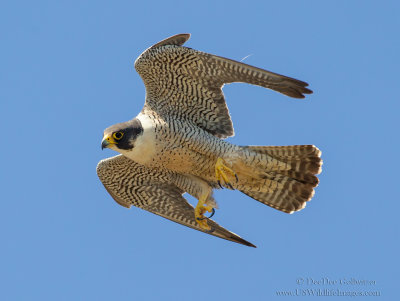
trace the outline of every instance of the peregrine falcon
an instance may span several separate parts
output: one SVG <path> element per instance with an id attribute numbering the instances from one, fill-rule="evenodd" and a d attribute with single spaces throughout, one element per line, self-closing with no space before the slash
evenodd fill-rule
<path id="1" fill-rule="evenodd" d="M 162 41 L 145 50 L 135 62 L 135 68 L 146 86 L 146 99 L 142 111 L 132 120 L 110 126 L 104 132 L 101 147 L 118 151 L 120 155 L 100 161 L 97 167 L 97 174 L 106 189 L 117 203 L 128 208 L 133 205 L 194 229 L 228 240 L 248 246 L 256 246 L 227 230 L 205 215 L 206 211 L 213 214 L 217 205 L 212 193 L 215 188 L 235 189 L 268 206 L 290 214 L 303 208 L 313 196 L 319 181 L 316 175 L 320 173 L 322 162 L 319 149 L 313 145 L 273 146 L 240 146 L 232 144 L 223 139 L 234 135 L 233 127 L 222 89 L 224 83 L 243 82 L 271 89 L 294 98 L 304 98 L 304 94 L 311 94 L 307 83 L 242 63 L 182 46 L 189 38 L 190 34 L 178 34 Z M 199 201 L 194 209 L 182 195 L 187 192 Z"/>

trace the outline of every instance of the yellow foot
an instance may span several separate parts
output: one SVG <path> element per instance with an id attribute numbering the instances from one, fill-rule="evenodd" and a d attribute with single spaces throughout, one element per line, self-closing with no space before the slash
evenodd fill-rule
<path id="1" fill-rule="evenodd" d="M 201 196 L 195 209 L 195 217 L 196 221 L 200 227 L 201 228 L 205 230 L 211 230 L 211 227 L 207 224 L 207 219 L 204 215 L 205 212 L 212 212 L 214 208 L 212 205 L 207 204 L 207 200 L 209 196 L 210 193 L 207 193 Z"/>
<path id="2" fill-rule="evenodd" d="M 238 180 L 238 178 L 236 173 L 231 169 L 225 165 L 225 163 L 223 159 L 219 157 L 215 165 L 215 171 L 216 179 L 220 187 L 223 188 L 221 184 L 221 181 L 223 181 L 223 184 L 228 186 L 230 189 L 234 189 L 230 181 L 228 180 L 227 173 L 236 178 L 236 183 Z"/>

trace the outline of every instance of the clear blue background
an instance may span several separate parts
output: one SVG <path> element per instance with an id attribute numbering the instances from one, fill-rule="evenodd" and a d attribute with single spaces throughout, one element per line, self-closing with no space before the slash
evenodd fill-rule
<path id="1" fill-rule="evenodd" d="M 397 299 L 399 239 L 398 212 L 399 101 L 400 5 L 396 1 L 198 1 L 3 1 L 0 5 L 0 105 L 1 119 L 0 300 L 309 300 L 311 297 L 278 297 L 276 291 L 313 288 L 349 291 L 379 291 L 381 300 Z M 238 192 L 220 191 L 216 193 L 220 208 L 214 218 L 221 224 L 257 245 L 257 249 L 249 248 L 203 234 L 135 208 L 128 210 L 116 204 L 107 193 L 96 176 L 95 168 L 98 161 L 116 154 L 109 150 L 101 152 L 100 145 L 103 129 L 115 123 L 131 119 L 142 109 L 145 92 L 143 84 L 133 67 L 134 60 L 144 49 L 169 36 L 185 32 L 193 34 L 186 46 L 238 60 L 250 55 L 244 62 L 309 82 L 315 93 L 305 100 L 294 100 L 269 90 L 242 84 L 226 85 L 224 90 L 237 134 L 228 141 L 238 144 L 268 145 L 315 144 L 323 151 L 324 165 L 315 197 L 302 212 L 286 215 L 261 204 Z M 357 285 L 297 284 L 298 278 L 320 280 L 326 278 L 334 281 L 355 279 L 375 281 L 374 285 Z"/>

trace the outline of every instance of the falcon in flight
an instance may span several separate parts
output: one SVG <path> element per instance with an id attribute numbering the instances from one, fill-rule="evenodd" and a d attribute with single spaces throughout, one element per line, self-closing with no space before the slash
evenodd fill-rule
<path id="1" fill-rule="evenodd" d="M 304 94 L 311 94 L 307 83 L 242 63 L 182 46 L 189 38 L 190 34 L 178 34 L 156 44 L 144 51 L 135 62 L 135 68 L 146 86 L 146 99 L 142 111 L 132 120 L 110 126 L 105 130 L 101 146 L 118 151 L 120 155 L 100 161 L 97 167 L 97 174 L 106 189 L 117 203 L 128 208 L 133 205 L 194 229 L 241 244 L 254 247 L 254 245 L 222 227 L 204 214 L 218 208 L 212 194 L 214 188 L 236 189 L 256 200 L 278 210 L 289 213 L 303 209 L 312 196 L 319 181 L 316 175 L 320 173 L 322 162 L 319 149 L 312 145 L 276 146 L 237 146 L 222 139 L 235 135 L 222 89 L 224 83 L 243 82 L 271 89 L 294 98 L 304 98 Z M 199 201 L 194 209 L 182 195 L 187 192 Z"/>

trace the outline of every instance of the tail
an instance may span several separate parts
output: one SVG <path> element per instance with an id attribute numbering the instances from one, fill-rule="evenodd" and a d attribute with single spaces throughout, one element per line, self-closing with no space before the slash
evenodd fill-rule
<path id="1" fill-rule="evenodd" d="M 312 145 L 296 145 L 292 146 L 248 146 L 242 147 L 242 157 L 234 163 L 233 167 L 238 176 L 239 182 L 234 187 L 247 195 L 265 204 L 283 212 L 290 213 L 303 209 L 314 194 L 314 188 L 318 185 L 319 181 L 316 175 L 320 173 L 322 163 L 320 150 L 316 147 Z"/>

